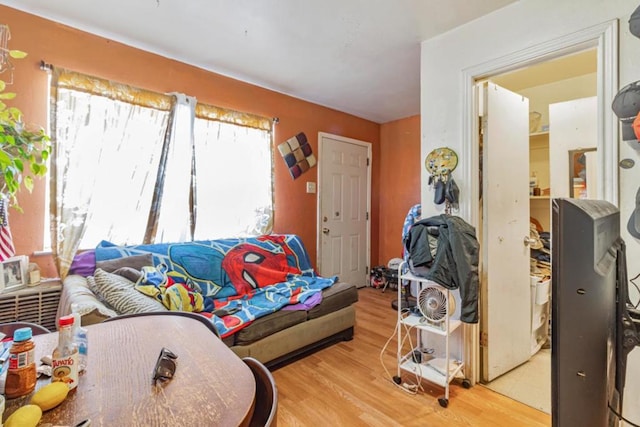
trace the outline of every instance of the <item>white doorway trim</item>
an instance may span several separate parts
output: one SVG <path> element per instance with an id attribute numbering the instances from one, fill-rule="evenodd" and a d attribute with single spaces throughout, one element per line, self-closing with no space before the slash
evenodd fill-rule
<path id="1" fill-rule="evenodd" d="M 479 151 L 478 94 L 475 88 L 476 81 L 485 78 L 588 49 L 597 48 L 597 81 L 598 115 L 597 160 L 598 168 L 602 173 L 598 186 L 598 197 L 618 206 L 618 121 L 610 107 L 618 88 L 618 20 L 612 20 L 494 59 L 462 70 L 461 76 L 463 116 L 461 125 L 463 142 L 459 163 L 464 182 L 470 186 L 470 202 L 461 207 L 460 217 L 469 218 L 470 223 L 477 228 L 479 224 Z M 470 369 L 467 375 L 474 384 L 479 378 L 479 325 L 474 325 L 465 329 L 466 351 L 466 362 Z"/>
<path id="2" fill-rule="evenodd" d="M 369 160 L 369 166 L 367 169 L 367 188 L 366 195 L 367 197 L 366 208 L 368 216 L 366 223 L 366 257 L 367 273 L 370 273 L 371 234 L 371 209 L 372 157 L 372 143 L 333 134 L 322 132 L 318 132 L 318 166 L 317 207 L 316 254 L 317 256 L 316 263 L 318 271 L 321 271 L 322 245 L 322 205 L 322 189 L 323 158 L 324 150 L 323 148 L 324 138 L 328 138 L 342 142 L 361 146 L 367 148 L 367 156 Z"/>

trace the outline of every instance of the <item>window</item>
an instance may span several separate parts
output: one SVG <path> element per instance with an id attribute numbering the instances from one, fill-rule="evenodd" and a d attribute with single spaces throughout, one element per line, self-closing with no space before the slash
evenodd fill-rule
<path id="1" fill-rule="evenodd" d="M 179 94 L 158 94 L 63 70 L 56 70 L 52 83 L 52 164 L 51 168 L 52 220 L 54 255 L 65 260 L 58 265 L 61 276 L 78 248 L 93 248 L 102 240 L 123 244 L 167 242 L 265 234 L 271 231 L 273 210 L 272 124 L 269 119 L 196 103 L 195 99 Z"/>
<path id="2" fill-rule="evenodd" d="M 62 187 L 60 196 L 63 210 L 72 212 L 75 221 L 85 218 L 86 225 L 81 241 L 81 248 L 93 248 L 102 240 L 125 243 L 142 242 L 145 233 L 165 131 L 170 112 L 131 104 L 88 93 L 62 88 L 58 92 L 55 160 L 57 170 L 65 171 L 58 178 Z"/>
<path id="3" fill-rule="evenodd" d="M 262 230 L 270 228 L 272 213 L 272 195 L 270 186 L 264 184 L 270 182 L 272 158 L 270 135 L 262 130 L 209 120 L 197 117 L 194 124 L 197 219 L 194 238 L 198 239 L 261 234 Z"/>

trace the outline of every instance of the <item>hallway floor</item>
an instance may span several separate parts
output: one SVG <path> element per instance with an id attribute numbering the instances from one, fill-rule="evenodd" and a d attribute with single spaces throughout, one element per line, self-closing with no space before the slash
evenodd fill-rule
<path id="1" fill-rule="evenodd" d="M 498 378 L 485 386 L 497 392 L 534 408 L 550 414 L 551 412 L 551 349 L 542 349 L 535 354 L 529 361 Z"/>

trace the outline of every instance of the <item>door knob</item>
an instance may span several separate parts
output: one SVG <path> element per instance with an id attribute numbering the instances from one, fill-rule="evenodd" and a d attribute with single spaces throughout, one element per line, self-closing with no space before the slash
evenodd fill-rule
<path id="1" fill-rule="evenodd" d="M 536 239 L 530 238 L 529 236 L 525 236 L 524 239 L 524 245 L 527 246 L 531 245 L 535 243 L 536 243 Z"/>
<path id="2" fill-rule="evenodd" d="M 330 231 L 331 230 L 327 228 L 323 228 L 322 230 L 323 234 L 328 235 Z"/>

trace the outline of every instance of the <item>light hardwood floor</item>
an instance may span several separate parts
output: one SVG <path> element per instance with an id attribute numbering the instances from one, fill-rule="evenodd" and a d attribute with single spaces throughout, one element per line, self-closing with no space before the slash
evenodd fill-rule
<path id="1" fill-rule="evenodd" d="M 501 426 L 510 427 L 549 426 L 552 420 L 549 415 L 501 395 L 481 385 L 466 389 L 454 381 L 450 388 L 450 398 L 448 408 L 442 408 L 436 398 L 444 394 L 444 389 L 423 380 L 424 391 L 412 396 L 395 386 L 385 371 L 380 360 L 381 350 L 394 331 L 397 315 L 390 305 L 397 295 L 395 291 L 388 290 L 384 293 L 374 288 L 359 289 L 359 301 L 356 306 L 357 320 L 354 339 L 349 342 L 342 342 L 316 352 L 273 372 L 279 392 L 278 426 Z M 392 339 L 382 359 L 391 376 L 396 372 L 395 358 L 396 340 Z"/>

